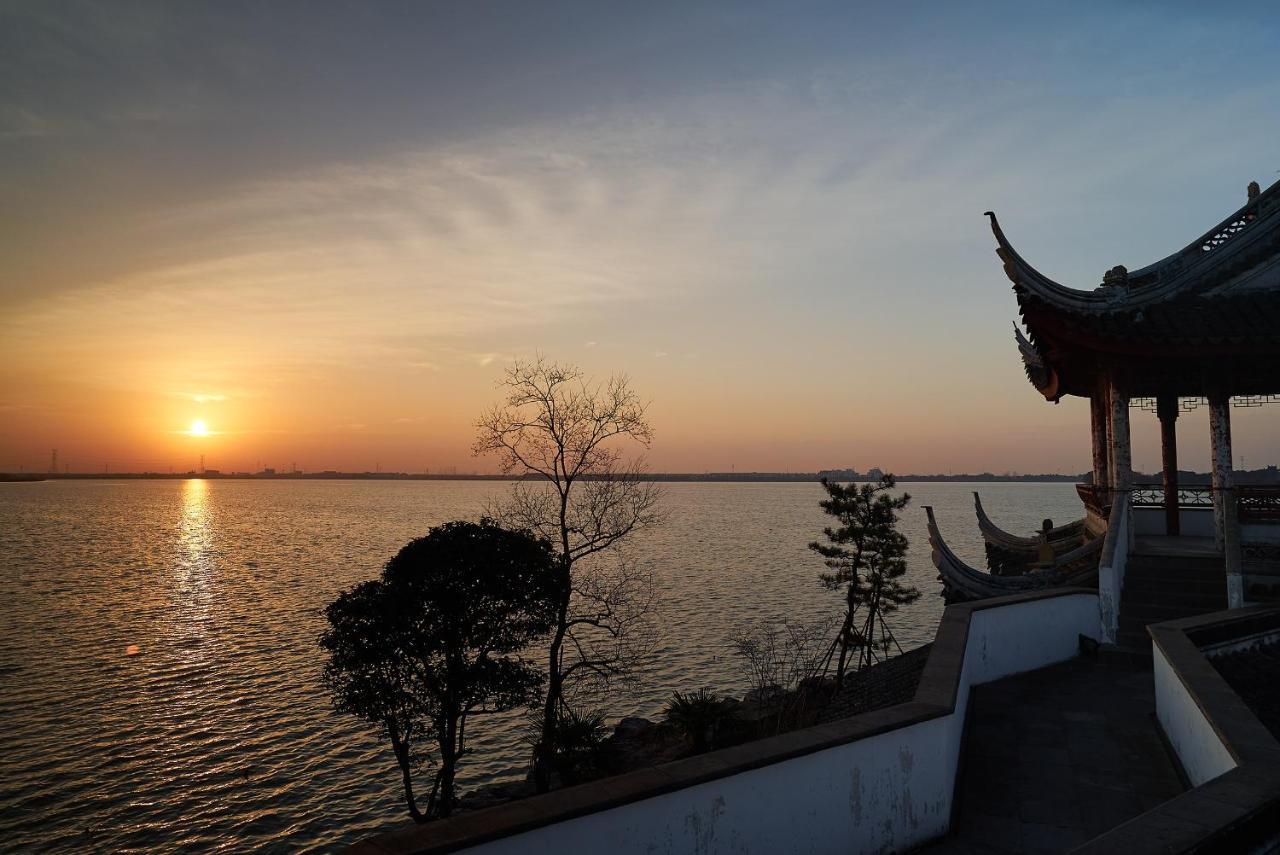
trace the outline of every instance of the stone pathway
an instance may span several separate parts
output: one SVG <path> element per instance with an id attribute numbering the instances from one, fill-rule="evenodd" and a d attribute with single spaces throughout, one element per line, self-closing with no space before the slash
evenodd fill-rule
<path id="1" fill-rule="evenodd" d="M 1183 788 L 1153 721 L 1154 702 L 1151 667 L 1081 658 L 974 688 L 971 699 L 969 729 L 962 762 L 957 821 L 952 836 L 924 847 L 928 853 L 1053 853 L 1066 851 L 1181 793 Z"/>

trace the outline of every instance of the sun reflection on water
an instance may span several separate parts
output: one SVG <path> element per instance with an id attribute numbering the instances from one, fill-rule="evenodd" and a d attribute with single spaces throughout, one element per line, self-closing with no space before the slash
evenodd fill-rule
<path id="1" fill-rule="evenodd" d="M 182 550 L 185 554 L 185 562 L 188 569 L 201 565 L 207 553 L 211 551 L 213 538 L 210 509 L 208 482 L 203 479 L 190 479 L 185 481 L 182 497 L 183 504 L 179 538 Z"/>
<path id="2" fill-rule="evenodd" d="M 188 479 L 183 485 L 181 515 L 175 545 L 175 563 L 173 599 L 168 631 L 169 643 L 185 650 L 184 657 L 190 664 L 203 663 L 206 655 L 199 652 L 207 640 L 215 594 L 214 585 L 217 567 L 214 502 L 208 482 L 202 479 Z"/>

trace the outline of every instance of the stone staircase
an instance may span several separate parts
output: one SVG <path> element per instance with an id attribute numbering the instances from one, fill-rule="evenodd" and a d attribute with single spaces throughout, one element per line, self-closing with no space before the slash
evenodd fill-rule
<path id="1" fill-rule="evenodd" d="M 1151 642 L 1145 627 L 1150 624 L 1227 609 L 1226 583 L 1223 559 L 1220 555 L 1177 556 L 1134 553 L 1130 554 L 1127 561 L 1120 613 L 1117 647 L 1149 655 Z"/>

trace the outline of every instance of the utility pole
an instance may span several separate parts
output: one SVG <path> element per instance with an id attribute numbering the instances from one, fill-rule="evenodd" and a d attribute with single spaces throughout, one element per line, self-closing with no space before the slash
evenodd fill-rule
<path id="1" fill-rule="evenodd" d="M 51 458 L 50 473 L 56 475 L 58 470 L 58 450 L 54 448 L 51 454 Z"/>
<path id="2" fill-rule="evenodd" d="M 200 454 L 200 461 L 199 471 L 202 475 L 205 470 L 205 458 L 204 454 Z"/>

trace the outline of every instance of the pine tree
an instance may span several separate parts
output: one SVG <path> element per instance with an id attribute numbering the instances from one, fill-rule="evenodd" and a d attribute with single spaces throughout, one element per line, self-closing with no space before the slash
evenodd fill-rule
<path id="1" fill-rule="evenodd" d="M 841 687 L 851 651 L 856 654 L 855 670 L 867 667 L 886 656 L 890 647 L 897 644 L 885 620 L 885 615 L 921 597 L 918 589 L 902 584 L 899 580 L 906 572 L 907 538 L 896 529 L 898 514 L 910 501 L 909 494 L 891 495 L 896 483 L 892 474 L 885 474 L 875 483 L 841 485 L 824 478 L 821 483 L 828 496 L 819 505 L 840 524 L 823 529 L 828 543 L 812 542 L 810 548 L 822 555 L 830 572 L 820 575 L 821 582 L 831 590 L 844 590 L 847 608 L 832 650 L 839 653 L 836 677 L 837 690 Z"/>

